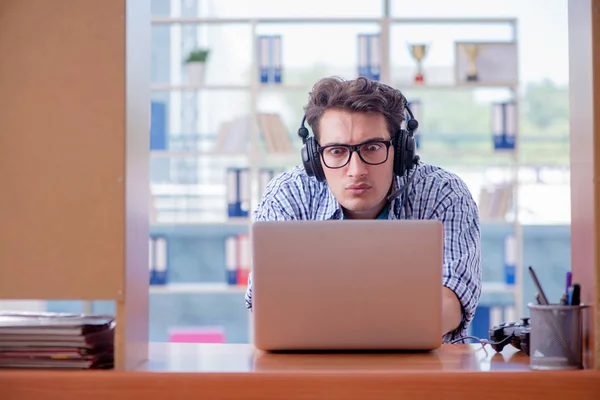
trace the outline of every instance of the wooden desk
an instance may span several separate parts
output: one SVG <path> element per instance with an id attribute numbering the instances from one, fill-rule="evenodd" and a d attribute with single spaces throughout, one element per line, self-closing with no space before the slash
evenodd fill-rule
<path id="1" fill-rule="evenodd" d="M 146 400 L 185 399 L 334 399 L 396 399 L 404 395 L 408 398 L 487 399 L 523 398 L 528 399 L 600 399 L 600 370 L 542 372 L 529 370 L 528 357 L 508 345 L 500 355 L 488 346 L 484 349 L 479 345 L 445 345 L 436 351 L 424 354 L 268 354 L 255 351 L 251 345 L 170 344 L 156 343 L 150 345 L 150 359 L 136 371 L 127 372 L 111 371 L 38 371 L 0 370 L 0 400 L 57 399 L 115 400 L 124 399 Z"/>

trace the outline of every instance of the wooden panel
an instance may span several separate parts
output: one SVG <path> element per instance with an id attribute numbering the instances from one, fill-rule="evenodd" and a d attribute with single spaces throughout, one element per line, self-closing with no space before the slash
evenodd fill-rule
<path id="1" fill-rule="evenodd" d="M 2 190 L 0 201 L 0 291 L 3 298 L 96 298 L 121 298 L 124 289 L 125 197 L 125 54 L 125 0 L 98 1 L 94 0 L 1 0 L 0 5 L 0 178 Z"/>
<path id="2" fill-rule="evenodd" d="M 0 5 L 0 53 L 8 56 L 0 58 L 0 176 L 3 194 L 0 206 L 0 297 L 11 299 L 111 299 L 116 301 L 117 316 L 116 343 L 116 362 L 118 370 L 135 368 L 147 358 L 148 324 L 148 227 L 150 91 L 150 4 L 145 0 L 59 0 L 1 0 Z"/>
<path id="3" fill-rule="evenodd" d="M 4 400 L 31 399 L 74 399 L 99 400 L 140 399 L 149 400 L 169 398 L 178 399 L 198 398 L 207 399 L 384 399 L 490 399 L 525 398 L 534 400 L 559 399 L 596 399 L 600 389 L 600 371 L 557 371 L 553 372 L 525 371 L 528 358 L 508 345 L 500 355 L 487 346 L 486 352 L 477 345 L 446 345 L 432 354 L 353 354 L 290 355 L 270 354 L 268 363 L 248 345 L 182 345 L 152 344 L 150 363 L 163 368 L 127 372 L 87 371 L 74 372 L 56 371 L 0 371 L 0 386 Z M 182 372 L 179 367 L 184 364 L 196 367 Z"/>
<path id="4" fill-rule="evenodd" d="M 569 44 L 570 74 L 571 196 L 571 251 L 573 279 L 582 284 L 582 300 L 593 306 L 586 325 L 589 327 L 587 359 L 590 367 L 600 368 L 600 299 L 598 295 L 600 275 L 600 260 L 597 253 L 600 248 L 600 108 L 600 16 L 599 12 L 600 0 L 570 0 L 569 5 Z"/>

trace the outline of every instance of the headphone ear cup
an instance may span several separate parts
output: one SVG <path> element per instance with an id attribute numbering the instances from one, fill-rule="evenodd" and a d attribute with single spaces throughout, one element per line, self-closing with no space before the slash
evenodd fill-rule
<path id="1" fill-rule="evenodd" d="M 394 154 L 394 173 L 398 176 L 403 176 L 405 171 L 405 150 L 404 152 L 405 147 L 406 133 L 404 130 L 400 130 L 397 134 L 395 139 Z"/>
<path id="2" fill-rule="evenodd" d="M 413 135 L 406 133 L 405 152 L 405 167 L 407 171 L 411 170 L 415 167 L 415 163 L 416 143 Z"/>
<path id="3" fill-rule="evenodd" d="M 416 147 L 414 139 L 406 130 L 400 130 L 397 136 L 395 148 L 394 171 L 397 176 L 402 176 L 414 167 L 415 151 Z"/>
<path id="4" fill-rule="evenodd" d="M 301 154 L 304 168 L 308 176 L 314 177 L 320 182 L 325 181 L 325 177 L 320 159 L 320 155 L 318 151 L 318 147 L 313 137 L 307 139 L 302 149 Z"/>

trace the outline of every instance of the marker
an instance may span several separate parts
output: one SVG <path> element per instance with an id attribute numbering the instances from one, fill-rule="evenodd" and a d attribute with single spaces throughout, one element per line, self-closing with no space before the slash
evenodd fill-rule
<path id="1" fill-rule="evenodd" d="M 567 296 L 566 305 L 573 305 L 573 301 L 574 287 L 572 286 L 570 286 L 567 291 Z"/>
<path id="2" fill-rule="evenodd" d="M 565 291 L 568 291 L 572 284 L 572 272 L 570 271 L 569 270 L 566 274 L 566 282 Z"/>
<path id="3" fill-rule="evenodd" d="M 572 285 L 573 289 L 572 297 L 570 305 L 577 306 L 581 305 L 580 304 L 580 291 L 581 289 L 579 284 L 576 283 Z"/>

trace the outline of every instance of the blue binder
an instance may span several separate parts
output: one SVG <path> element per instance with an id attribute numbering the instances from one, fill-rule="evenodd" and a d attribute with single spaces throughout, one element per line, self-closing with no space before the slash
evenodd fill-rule
<path id="1" fill-rule="evenodd" d="M 498 150 L 515 149 L 516 128 L 516 108 L 514 102 L 505 102 L 501 103 L 497 103 L 493 104 L 493 139 L 494 149 Z"/>
<path id="2" fill-rule="evenodd" d="M 250 195 L 250 185 L 249 168 L 229 168 L 227 171 L 227 201 L 228 217 L 248 217 L 249 213 Z"/>
<path id="3" fill-rule="evenodd" d="M 226 181 L 227 183 L 227 203 L 228 217 L 239 217 L 240 198 L 239 195 L 238 169 L 234 168 L 227 168 L 227 177 Z"/>
<path id="4" fill-rule="evenodd" d="M 504 267 L 505 283 L 509 285 L 514 285 L 516 282 L 516 240 L 514 235 L 509 234 L 505 236 L 504 245 Z"/>
<path id="5" fill-rule="evenodd" d="M 168 242 L 166 238 L 161 236 L 153 237 L 153 245 L 154 261 L 150 275 L 150 285 L 165 285 L 168 280 Z"/>
<path id="6" fill-rule="evenodd" d="M 151 114 L 150 137 L 150 150 L 166 150 L 167 146 L 166 123 L 166 106 L 163 102 L 151 101 Z"/>

